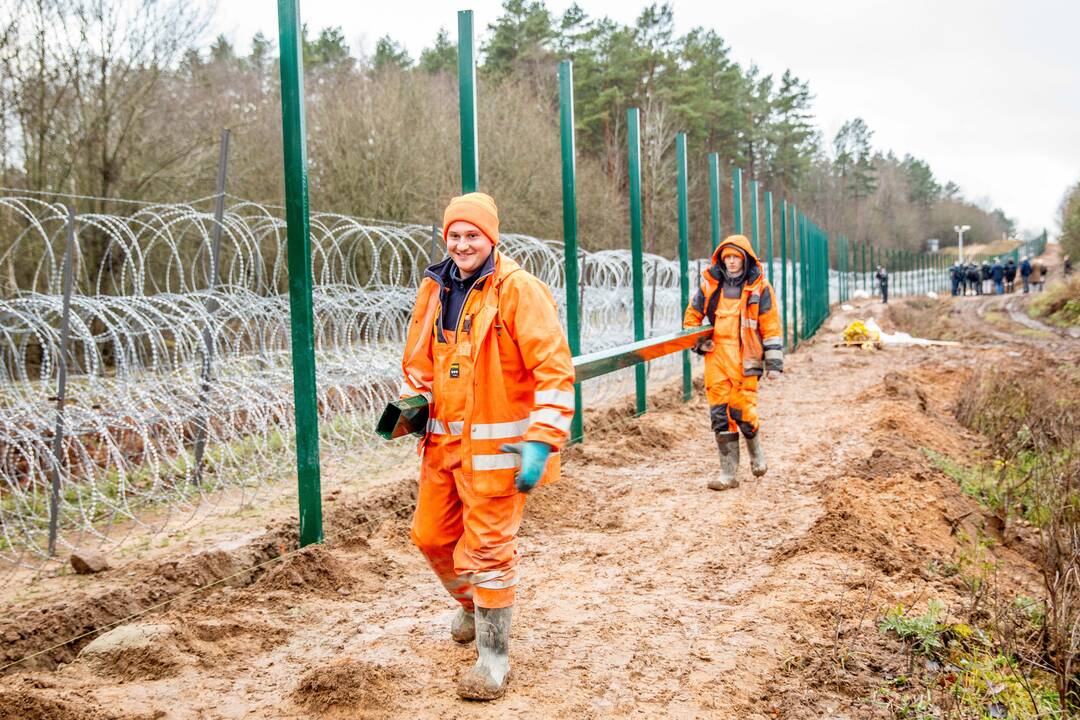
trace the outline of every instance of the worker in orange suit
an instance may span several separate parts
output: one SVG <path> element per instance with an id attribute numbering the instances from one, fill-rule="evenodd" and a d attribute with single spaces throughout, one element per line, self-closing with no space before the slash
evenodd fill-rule
<path id="1" fill-rule="evenodd" d="M 720 474 L 708 481 L 708 487 L 717 491 L 738 487 L 737 472 L 739 461 L 739 430 L 745 437 L 754 477 L 763 476 L 767 470 L 760 434 L 760 421 L 757 409 L 759 377 L 771 378 L 783 371 L 783 340 L 775 294 L 748 239 L 741 235 L 731 235 L 714 250 L 711 266 L 702 272 L 700 285 L 685 312 L 683 325 L 687 328 L 700 327 L 706 319 L 714 328 L 711 336 L 699 339 L 693 350 L 705 358 L 705 385 L 712 427 L 720 454 Z"/>
<path id="2" fill-rule="evenodd" d="M 517 536 L 527 492 L 537 485 L 555 481 L 560 473 L 559 450 L 568 437 L 574 410 L 572 359 L 551 292 L 545 284 L 498 251 L 499 221 L 495 200 L 480 192 L 454 198 L 444 212 L 443 233 L 449 257 L 427 269 L 419 288 L 404 351 L 402 397 L 423 394 L 429 399 L 429 419 L 422 445 L 421 475 L 411 537 L 450 594 L 461 605 L 451 625 L 452 638 L 459 643 L 476 642 L 478 661 L 459 681 L 458 694 L 465 699 L 488 700 L 504 695 L 509 669 L 508 638 L 518 576 Z"/>

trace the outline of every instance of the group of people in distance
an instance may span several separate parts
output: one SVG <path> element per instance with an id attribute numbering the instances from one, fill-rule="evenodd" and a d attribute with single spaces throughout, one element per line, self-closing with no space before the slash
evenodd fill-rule
<path id="1" fill-rule="evenodd" d="M 1017 275 L 1020 277 L 1024 293 L 1043 290 L 1048 270 L 1042 261 L 1025 256 L 1018 266 L 1012 257 L 1003 262 L 999 256 L 992 261 L 984 260 L 981 265 L 973 262 L 962 264 L 958 261 L 950 267 L 951 292 L 953 296 L 966 295 L 1003 294 L 1015 292 Z"/>

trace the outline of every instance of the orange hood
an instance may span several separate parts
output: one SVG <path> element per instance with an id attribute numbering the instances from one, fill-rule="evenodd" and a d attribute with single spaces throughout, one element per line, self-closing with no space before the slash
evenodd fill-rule
<path id="1" fill-rule="evenodd" d="M 747 259 L 746 277 L 748 281 L 752 281 L 755 277 L 759 277 L 764 273 L 759 260 L 755 253 L 749 240 L 745 235 L 729 235 L 717 246 L 712 256 L 712 263 L 718 266 L 722 266 L 721 257 L 722 250 L 726 247 L 731 246 L 735 247 L 742 251 Z"/>

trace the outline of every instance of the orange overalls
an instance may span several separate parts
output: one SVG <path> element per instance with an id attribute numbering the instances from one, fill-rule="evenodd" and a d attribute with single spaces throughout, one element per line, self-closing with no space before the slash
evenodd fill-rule
<path id="1" fill-rule="evenodd" d="M 518 580 L 516 539 L 526 496 L 518 492 L 513 480 L 521 457 L 500 451 L 500 445 L 534 439 L 554 447 L 540 484 L 557 480 L 560 467 L 558 451 L 568 435 L 574 407 L 572 359 L 548 287 L 494 249 L 494 271 L 477 281 L 462 307 L 457 328 L 439 328 L 442 288 L 440 276 L 451 259 L 430 268 L 420 287 L 405 347 L 403 395 L 429 394 L 429 423 L 422 447 L 421 475 L 411 537 L 451 595 L 470 611 L 473 607 L 500 608 L 513 604 Z"/>
<path id="2" fill-rule="evenodd" d="M 713 432 L 732 432 L 740 429 L 746 437 L 753 438 L 760 426 L 757 405 L 758 379 L 764 370 L 782 371 L 783 345 L 778 310 L 774 301 L 775 295 L 749 242 L 744 236 L 734 235 L 725 239 L 714 251 L 712 266 L 702 272 L 702 281 L 684 316 L 684 328 L 698 327 L 712 316 L 714 349 L 705 355 L 705 385 Z M 746 257 L 743 285 L 739 297 L 724 297 L 721 251 L 727 244 L 740 248 Z"/>

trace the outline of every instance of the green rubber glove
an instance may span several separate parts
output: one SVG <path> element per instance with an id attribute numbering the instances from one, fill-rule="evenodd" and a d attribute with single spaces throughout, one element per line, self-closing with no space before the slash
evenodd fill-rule
<path id="1" fill-rule="evenodd" d="M 536 441 L 527 441 L 522 443 L 506 444 L 500 446 L 500 451 L 521 454 L 521 465 L 515 478 L 515 483 L 519 492 L 527 493 L 538 484 L 543 474 L 547 460 L 551 452 L 551 447 L 545 443 Z"/>

